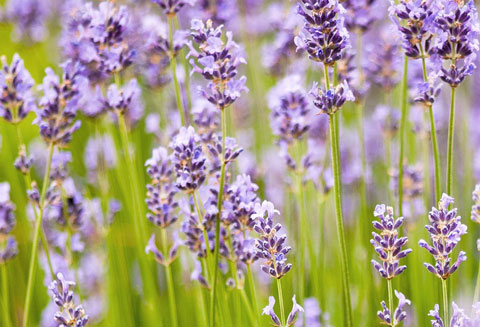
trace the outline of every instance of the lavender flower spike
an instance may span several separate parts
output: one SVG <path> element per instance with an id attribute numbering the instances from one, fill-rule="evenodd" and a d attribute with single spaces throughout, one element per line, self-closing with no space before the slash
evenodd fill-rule
<path id="1" fill-rule="evenodd" d="M 472 207 L 471 216 L 471 218 L 475 223 L 480 224 L 480 184 L 475 185 L 475 189 L 472 194 L 472 198 L 474 203 Z"/>
<path id="2" fill-rule="evenodd" d="M 152 2 L 157 4 L 163 9 L 164 13 L 168 16 L 174 16 L 187 4 L 191 6 L 195 5 L 196 0 L 151 0 Z"/>
<path id="3" fill-rule="evenodd" d="M 277 234 L 282 227 L 280 223 L 273 224 L 274 215 L 279 214 L 279 211 L 275 209 L 273 203 L 264 200 L 262 204 L 258 203 L 255 206 L 255 213 L 251 216 L 256 222 L 254 230 L 261 235 L 256 241 L 256 251 L 255 255 L 261 260 L 265 260 L 265 265 L 261 266 L 262 270 L 273 278 L 280 279 L 291 269 L 292 264 L 286 262 L 286 255 L 290 252 L 291 247 L 285 245 L 287 237 L 285 234 L 278 236 Z"/>
<path id="4" fill-rule="evenodd" d="M 407 243 L 408 239 L 407 237 L 398 237 L 398 228 L 400 228 L 405 218 L 401 217 L 395 220 L 393 216 L 393 208 L 382 205 L 376 205 L 374 214 L 380 221 L 373 221 L 373 226 L 382 233 L 379 234 L 372 232 L 373 238 L 371 242 L 379 256 L 382 262 L 381 264 L 374 260 L 371 261 L 374 267 L 380 274 L 384 278 L 389 280 L 401 274 L 406 269 L 406 265 L 400 266 L 399 263 L 400 259 L 405 257 L 413 250 L 409 249 L 402 251 L 402 247 Z"/>
<path id="5" fill-rule="evenodd" d="M 264 309 L 263 307 L 262 315 L 269 315 L 272 321 L 272 325 L 277 327 L 281 327 L 283 326 L 279 318 L 274 310 L 275 300 L 274 296 L 269 296 L 269 303 Z M 294 325 L 299 312 L 304 312 L 304 310 L 296 301 L 296 295 L 293 295 L 292 300 L 293 305 L 291 311 L 288 316 L 285 327 L 289 327 Z"/>
<path id="6" fill-rule="evenodd" d="M 394 327 L 399 325 L 401 321 L 402 321 L 407 317 L 407 313 L 404 309 L 405 305 L 411 305 L 411 301 L 407 299 L 402 293 L 395 290 L 395 295 L 398 299 L 398 305 L 394 312 L 393 317 L 392 316 L 390 310 L 387 306 L 383 300 L 381 303 L 383 310 L 377 312 L 377 316 L 381 319 L 383 324 Z"/>
<path id="7" fill-rule="evenodd" d="M 4 118 L 7 121 L 15 124 L 20 122 L 27 116 L 29 112 L 36 109 L 35 100 L 32 90 L 32 88 L 35 84 L 29 72 L 25 69 L 23 60 L 19 56 L 18 54 L 15 54 L 10 65 L 9 66 L 4 55 L 0 58 L 2 66 L 0 72 L 0 116 Z"/>
<path id="8" fill-rule="evenodd" d="M 467 226 L 461 223 L 461 217 L 457 215 L 457 209 L 448 210 L 449 205 L 453 203 L 453 198 L 444 193 L 438 204 L 439 209 L 433 207 L 429 214 L 429 220 L 431 224 L 425 226 L 430 235 L 432 242 L 432 247 L 423 239 L 419 241 L 419 245 L 424 248 L 434 256 L 436 262 L 435 266 L 427 263 L 424 264 L 429 271 L 438 277 L 445 280 L 458 269 L 460 263 L 467 259 L 465 251 L 461 251 L 455 263 L 450 265 L 451 260 L 450 255 L 460 240 L 462 235 L 467 234 Z"/>
<path id="9" fill-rule="evenodd" d="M 58 306 L 60 311 L 57 312 L 54 317 L 59 327 L 67 327 L 71 326 L 78 327 L 83 327 L 87 325 L 89 317 L 86 314 L 84 309 L 81 305 L 75 306 L 74 299 L 74 294 L 71 289 L 75 286 L 75 283 L 65 279 L 62 273 L 58 273 L 55 280 L 52 281 L 49 287 L 54 303 Z"/>
<path id="10" fill-rule="evenodd" d="M 0 264 L 2 264 L 13 258 L 18 253 L 17 243 L 14 237 L 9 235 L 15 225 L 15 217 L 13 212 L 15 208 L 14 204 L 10 200 L 10 185 L 7 183 L 0 183 Z"/>
<path id="11" fill-rule="evenodd" d="M 242 55 L 239 46 L 233 40 L 233 35 L 231 31 L 226 32 L 226 43 L 222 39 L 222 26 L 214 28 L 211 19 L 205 23 L 200 20 L 194 19 L 191 23 L 193 41 L 198 45 L 198 50 L 194 48 L 191 42 L 186 44 L 191 48 L 186 58 L 193 57 L 190 61 L 193 67 L 192 73 L 200 73 L 208 82 L 205 88 L 199 89 L 201 95 L 222 111 L 229 106 L 239 98 L 241 93 L 248 90 L 245 85 L 246 81 L 246 77 L 235 78 L 238 73 L 237 69 L 240 64 L 246 64 L 246 61 Z"/>
<path id="12" fill-rule="evenodd" d="M 355 99 L 353 93 L 349 87 L 347 81 L 342 82 L 344 83 L 337 85 L 334 89 L 333 87 L 328 90 L 322 87 L 318 87 L 318 83 L 314 82 L 310 94 L 312 95 L 314 104 L 320 112 L 325 114 L 332 115 L 340 109 L 344 105 L 346 101 L 354 101 Z"/>

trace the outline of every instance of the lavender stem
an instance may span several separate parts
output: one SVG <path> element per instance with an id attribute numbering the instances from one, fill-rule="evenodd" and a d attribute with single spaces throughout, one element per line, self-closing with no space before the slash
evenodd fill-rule
<path id="1" fill-rule="evenodd" d="M 285 326 L 285 314 L 283 297 L 283 293 L 281 283 L 281 281 L 278 277 L 277 282 L 277 287 L 278 291 L 279 301 L 281 316 L 281 320 L 282 326 Z"/>
<path id="2" fill-rule="evenodd" d="M 174 85 L 177 105 L 181 120 L 182 126 L 186 126 L 185 114 L 185 110 L 182 99 L 181 94 L 176 68 L 176 59 L 173 53 L 173 38 L 174 20 L 174 16 L 168 14 L 169 37 L 169 42 L 172 48 L 171 51 L 171 64 L 172 74 Z"/>
<path id="3" fill-rule="evenodd" d="M 406 121 L 408 114 L 407 104 L 408 92 L 408 82 L 407 84 L 408 76 L 408 58 L 406 55 L 404 58 L 404 64 L 402 84 L 402 92 L 401 113 L 400 128 L 399 132 L 400 146 L 399 154 L 398 171 L 398 181 L 399 179 L 398 188 L 398 204 L 399 216 L 403 216 L 403 172 L 404 150 L 404 141 L 405 137 Z"/>
<path id="4" fill-rule="evenodd" d="M 448 296 L 447 281 L 444 279 L 442 279 L 442 294 L 443 298 L 444 314 L 444 323 L 445 327 L 449 327 L 450 323 L 449 322 L 449 307 Z"/>
<path id="5" fill-rule="evenodd" d="M 167 282 L 168 294 L 170 305 L 170 312 L 172 323 L 172 327 L 178 326 L 177 310 L 176 305 L 175 291 L 170 264 L 170 263 L 165 265 L 166 280 Z M 164 253 L 168 253 L 167 238 L 167 233 L 166 228 L 161 228 L 161 234 L 163 249 Z"/>
<path id="6" fill-rule="evenodd" d="M 447 165 L 447 194 L 452 194 L 452 190 L 453 168 L 453 156 L 454 148 L 453 150 L 454 135 L 455 113 L 455 92 L 456 90 L 453 86 L 451 89 L 451 95 L 450 116 L 449 121 L 448 138 L 448 142 Z"/>
<path id="7" fill-rule="evenodd" d="M 7 277 L 8 279 L 7 272 L 6 263 L 5 263 L 1 265 L 2 267 L 2 287 L 3 303 L 2 308 L 3 306 L 3 314 L 5 318 L 6 327 L 10 327 L 12 326 L 10 318 L 9 309 L 9 300 L 10 302 L 8 291 L 8 282 Z"/>

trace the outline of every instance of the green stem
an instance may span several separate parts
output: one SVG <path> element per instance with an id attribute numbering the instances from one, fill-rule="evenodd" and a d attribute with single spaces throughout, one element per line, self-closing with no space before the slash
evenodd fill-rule
<path id="1" fill-rule="evenodd" d="M 445 327 L 449 327 L 450 324 L 449 319 L 449 307 L 448 296 L 447 281 L 443 279 L 442 280 L 442 293 L 443 297 L 444 315 L 444 319 L 443 319 Z"/>
<path id="2" fill-rule="evenodd" d="M 225 172 L 226 168 L 225 151 L 226 125 L 225 108 L 221 109 L 222 121 L 222 155 L 221 160 L 222 164 L 221 169 L 221 173 L 219 189 L 217 204 L 218 213 L 216 218 L 215 237 L 215 249 L 214 247 L 215 260 L 212 294 L 211 300 L 210 315 L 210 322 L 211 326 L 215 326 L 215 301 L 217 290 L 217 281 L 220 251 L 219 252 L 220 240 L 220 226 L 221 214 L 223 202 L 223 194 L 225 179 Z"/>
<path id="3" fill-rule="evenodd" d="M 176 60 L 175 55 L 173 52 L 173 41 L 174 19 L 175 16 L 168 15 L 169 35 L 169 41 L 171 49 L 170 60 L 171 58 L 171 66 L 174 85 L 177 105 L 179 112 L 181 120 L 182 125 L 184 126 L 186 125 L 185 114 L 185 110 L 182 99 L 181 94 L 176 68 Z"/>
<path id="4" fill-rule="evenodd" d="M 12 326 L 10 318 L 9 299 L 8 282 L 8 278 L 6 265 L 5 263 L 1 265 L 2 267 L 2 288 L 4 316 L 5 317 L 4 322 L 5 320 L 6 327 L 10 327 Z"/>
<path id="5" fill-rule="evenodd" d="M 392 281 L 393 280 L 389 279 L 387 281 L 388 294 L 389 308 L 391 314 L 392 326 L 395 326 L 394 315 L 393 308 L 394 310 L 393 303 L 393 292 Z"/>
<path id="6" fill-rule="evenodd" d="M 431 104 L 428 109 L 429 113 L 431 134 L 432 142 L 432 147 L 434 156 L 435 174 L 435 193 L 434 197 L 435 203 L 440 199 L 441 193 L 440 160 L 436 129 L 433 111 L 433 107 Z M 422 59 L 422 65 L 424 81 L 427 82 L 428 80 L 428 76 L 426 66 L 425 57 L 422 45 L 420 43 L 420 48 Z"/>
<path id="7" fill-rule="evenodd" d="M 250 291 L 250 296 L 253 298 L 252 301 L 254 309 L 254 313 L 256 324 L 256 326 L 259 326 L 260 324 L 258 312 L 258 300 L 255 287 L 253 274 L 252 273 L 250 265 L 247 265 L 247 277 L 249 285 Z"/>
<path id="8" fill-rule="evenodd" d="M 400 145 L 398 167 L 398 204 L 399 216 L 403 216 L 403 166 L 404 162 L 405 132 L 406 127 L 408 112 L 407 104 L 408 96 L 408 58 L 406 55 L 404 59 L 404 64 L 402 84 L 401 114 L 399 137 L 400 141 Z"/>
<path id="9" fill-rule="evenodd" d="M 172 322 L 172 326 L 174 327 L 178 326 L 177 310 L 176 305 L 175 290 L 172 275 L 170 263 L 169 261 L 165 266 L 168 294 L 170 305 L 170 313 Z M 161 234 L 164 254 L 167 255 L 168 251 L 167 240 L 167 233 L 165 228 L 161 228 Z"/>
<path id="10" fill-rule="evenodd" d="M 447 187 L 446 187 L 448 195 L 452 196 L 452 190 L 453 168 L 454 136 L 455 112 L 455 92 L 456 90 L 453 86 L 451 89 L 451 95 L 450 116 L 449 121 L 448 138 L 448 142 L 447 165 Z"/>
<path id="11" fill-rule="evenodd" d="M 41 234 L 42 228 L 41 228 L 47 188 L 49 181 L 51 166 L 52 159 L 54 150 L 54 143 L 49 143 L 48 157 L 45 175 L 43 181 L 42 189 L 40 199 L 40 207 L 39 214 L 36 220 L 34 239 L 32 247 L 32 253 L 30 261 L 27 288 L 27 292 L 25 301 L 23 321 L 23 326 L 26 327 L 30 324 L 28 322 L 30 311 L 30 306 L 32 298 L 34 285 L 33 284 L 34 280 L 37 256 L 38 252 L 38 248 L 39 238 Z M 45 251 L 48 251 L 48 248 L 45 248 Z"/>
<path id="12" fill-rule="evenodd" d="M 281 316 L 281 320 L 282 326 L 286 326 L 284 305 L 282 288 L 281 281 L 280 279 L 277 279 L 277 285 L 279 300 L 280 310 Z"/>
<path id="13" fill-rule="evenodd" d="M 182 55 L 182 63 L 184 70 L 184 74 L 185 92 L 187 97 L 187 101 L 188 105 L 187 110 L 190 114 L 189 118 L 192 123 L 193 123 L 193 119 L 191 111 L 192 105 L 191 95 L 190 90 L 190 76 L 188 72 L 189 72 L 189 65 L 185 55 L 186 54 Z M 179 30 L 181 29 L 179 21 L 178 16 L 176 16 L 175 23 L 175 27 Z M 184 49 L 185 53 L 188 48 Z"/>
<path id="14" fill-rule="evenodd" d="M 338 132 L 337 133 L 338 125 L 338 116 L 334 114 L 329 116 L 330 120 L 330 129 L 329 127 L 332 159 L 332 165 L 334 176 L 334 187 L 335 207 L 336 215 L 337 235 L 339 242 L 341 253 L 341 262 L 342 280 L 344 304 L 345 316 L 346 321 L 345 326 L 352 327 L 352 313 L 349 277 L 348 258 L 343 221 L 342 207 L 341 190 L 340 161 L 339 147 Z M 328 67 L 324 65 L 326 89 L 330 88 L 328 73 Z"/>

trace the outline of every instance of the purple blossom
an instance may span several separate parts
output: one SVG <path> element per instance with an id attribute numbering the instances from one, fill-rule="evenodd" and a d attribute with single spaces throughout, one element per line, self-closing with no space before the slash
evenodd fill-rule
<path id="1" fill-rule="evenodd" d="M 176 186 L 180 189 L 188 192 L 192 192 L 199 188 L 202 185 L 206 178 L 205 168 L 206 158 L 203 153 L 201 145 L 199 141 L 199 137 L 192 126 L 187 127 L 181 127 L 178 133 L 170 144 L 170 147 L 173 151 L 173 155 L 172 162 L 174 166 L 174 170 L 176 175 Z"/>
<path id="2" fill-rule="evenodd" d="M 295 43 L 298 49 L 303 49 L 308 53 L 311 60 L 321 62 L 327 65 L 331 66 L 343 57 L 344 50 L 349 46 L 349 35 L 344 25 L 344 18 L 345 10 L 338 0 L 301 0 L 298 6 L 298 14 L 304 18 L 305 22 L 303 30 L 295 39 Z"/>
<path id="3" fill-rule="evenodd" d="M 405 164 L 403 168 L 403 174 L 402 179 L 404 198 L 406 201 L 419 197 L 423 192 L 423 170 L 421 166 L 417 165 L 407 165 Z M 392 177 L 392 182 L 391 189 L 398 193 L 398 189 L 399 177 L 398 170 L 394 170 L 390 173 Z"/>
<path id="4" fill-rule="evenodd" d="M 33 164 L 33 157 L 27 155 L 25 145 L 21 144 L 20 147 L 18 156 L 15 161 L 14 164 L 15 168 L 21 172 L 22 174 L 26 175 L 29 173 L 30 169 Z"/>
<path id="5" fill-rule="evenodd" d="M 263 308 L 262 315 L 269 315 L 272 321 L 272 325 L 279 327 L 283 326 L 279 318 L 276 314 L 274 308 L 275 303 L 275 299 L 273 296 L 269 296 L 269 304 Z M 285 326 L 292 326 L 295 324 L 296 318 L 299 312 L 304 312 L 304 310 L 296 301 L 296 297 L 297 296 L 293 295 L 292 300 L 293 305 L 291 310 L 288 316 L 287 321 Z"/>
<path id="6" fill-rule="evenodd" d="M 5 9 L 5 18 L 14 24 L 13 35 L 13 39 L 18 42 L 22 39 L 27 39 L 34 42 L 41 42 L 47 36 L 47 20 L 51 13 L 51 8 L 53 8 L 53 4 L 48 0 L 10 0 L 6 2 Z"/>
<path id="7" fill-rule="evenodd" d="M 311 327 L 330 327 L 329 320 L 329 314 L 321 311 L 317 298 L 311 297 L 305 299 L 304 304 L 304 314 L 299 316 L 295 324 L 296 327 L 308 326 Z M 305 320 L 305 324 L 303 323 Z"/>
<path id="8" fill-rule="evenodd" d="M 144 107 L 141 98 L 141 90 L 136 79 L 132 79 L 121 88 L 115 84 L 111 84 L 108 89 L 106 97 L 104 101 L 104 105 L 106 109 L 114 112 L 119 115 L 124 115 L 129 118 L 131 123 L 137 122 L 143 115 Z"/>
<path id="9" fill-rule="evenodd" d="M 467 226 L 461 223 L 461 217 L 457 215 L 457 209 L 449 210 L 449 206 L 454 202 L 453 198 L 444 193 L 438 204 L 438 209 L 433 207 L 429 214 L 430 225 L 425 226 L 430 235 L 432 242 L 431 246 L 423 239 L 419 241 L 419 245 L 427 250 L 434 258 L 436 262 L 435 266 L 428 263 L 424 263 L 425 267 L 432 273 L 441 279 L 445 280 L 458 269 L 460 263 L 467 259 L 465 251 L 460 251 L 459 255 L 455 263 L 450 265 L 452 259 L 449 257 L 460 240 L 462 235 L 467 234 Z"/>
<path id="10" fill-rule="evenodd" d="M 210 155 L 209 159 L 210 161 L 210 173 L 219 173 L 221 169 L 222 160 L 223 160 L 227 166 L 232 162 L 237 159 L 242 152 L 243 152 L 243 148 L 239 147 L 235 139 L 236 138 L 226 137 L 225 140 L 225 145 L 224 158 L 222 159 L 222 155 L 223 151 L 222 144 L 222 137 L 216 134 L 212 138 L 211 143 L 207 145 Z M 217 177 L 220 178 L 219 174 Z"/>
<path id="11" fill-rule="evenodd" d="M 480 303 L 473 304 L 473 308 L 474 316 L 471 318 L 466 315 L 465 310 L 461 309 L 455 302 L 452 302 L 453 312 L 451 317 L 449 326 L 454 327 L 476 327 L 480 321 L 479 309 Z M 434 319 L 431 319 L 431 323 L 433 327 L 444 327 L 444 321 L 440 316 L 439 309 L 439 305 L 435 303 L 434 310 L 430 310 L 429 315 Z"/>
<path id="12" fill-rule="evenodd" d="M 196 1 L 197 0 L 150 0 L 154 3 L 160 6 L 163 10 L 165 15 L 170 16 L 174 16 L 187 4 L 191 6 L 195 5 Z"/>
<path id="13" fill-rule="evenodd" d="M 232 32 L 226 32 L 226 43 L 222 39 L 222 26 L 214 28 L 211 19 L 205 23 L 200 20 L 195 19 L 191 21 L 192 36 L 194 41 L 198 46 L 198 50 L 194 48 L 192 42 L 188 43 L 190 50 L 186 58 L 193 57 L 190 61 L 193 67 L 192 73 L 200 73 L 208 82 L 205 88 L 199 87 L 200 94 L 217 107 L 222 110 L 228 107 L 240 97 L 241 93 L 248 90 L 245 85 L 246 81 L 246 77 L 235 78 L 238 73 L 237 69 L 240 64 L 245 64 L 246 62 L 242 55 L 239 47 L 233 40 L 233 36 Z"/>
<path id="14" fill-rule="evenodd" d="M 275 209 L 273 203 L 264 200 L 263 203 L 255 203 L 255 211 L 251 218 L 255 220 L 254 230 L 259 234 L 259 238 L 256 241 L 256 255 L 259 259 L 264 261 L 264 263 L 261 267 L 263 271 L 273 278 L 280 279 L 291 270 L 292 264 L 286 262 L 286 255 L 290 252 L 291 247 L 286 245 L 287 236 L 285 234 L 281 235 L 277 234 L 282 227 L 280 223 L 274 224 L 273 219 L 275 215 L 279 215 L 279 211 Z"/>
<path id="15" fill-rule="evenodd" d="M 192 107 L 192 112 L 193 120 L 197 129 L 202 142 L 207 143 L 212 143 L 216 132 L 218 127 L 220 123 L 220 116 L 218 111 L 213 104 L 202 98 L 197 98 Z"/>
<path id="16" fill-rule="evenodd" d="M 114 142 L 110 135 L 106 134 L 95 137 L 90 138 L 87 143 L 84 154 L 84 162 L 88 172 L 88 176 L 90 181 L 96 181 L 100 174 L 106 173 L 107 170 L 115 167 L 117 160 Z"/>
<path id="17" fill-rule="evenodd" d="M 58 273 L 55 280 L 52 281 L 49 287 L 52 297 L 54 303 L 59 307 L 59 311 L 55 312 L 54 318 L 59 327 L 66 327 L 70 326 L 81 327 L 86 326 L 89 318 L 84 309 L 81 305 L 75 305 L 75 297 L 72 289 L 75 287 L 75 283 L 71 281 L 67 281 L 64 277 L 62 273 Z"/>
<path id="18" fill-rule="evenodd" d="M 0 264 L 3 264 L 14 257 L 15 257 L 18 252 L 17 242 L 14 237 L 9 235 L 15 225 L 15 217 L 14 212 L 15 208 L 14 204 L 10 200 L 10 185 L 5 182 L 0 184 Z"/>
<path id="19" fill-rule="evenodd" d="M 158 227 L 165 228 L 176 222 L 178 218 L 174 212 L 178 205 L 174 198 L 177 191 L 173 184 L 173 172 L 170 158 L 166 148 L 160 147 L 153 150 L 152 157 L 145 164 L 147 168 L 147 172 L 151 179 L 150 184 L 147 185 L 147 197 L 146 202 L 150 212 L 147 214 L 147 218 Z"/>
<path id="20" fill-rule="evenodd" d="M 471 215 L 471 219 L 478 224 L 480 224 L 480 184 L 477 184 L 472 194 L 472 199 L 474 203 L 472 207 Z"/>
<path id="21" fill-rule="evenodd" d="M 440 94 L 441 88 L 441 84 L 437 82 L 437 74 L 431 74 L 427 81 L 422 81 L 417 84 L 417 91 L 416 95 L 414 99 L 415 102 L 423 104 L 427 108 L 431 107 Z"/>
<path id="22" fill-rule="evenodd" d="M 374 212 L 374 216 L 380 220 L 378 221 L 373 221 L 373 225 L 377 230 L 381 232 L 380 235 L 372 231 L 373 238 L 370 242 L 374 247 L 382 263 L 378 263 L 375 259 L 371 261 L 374 267 L 384 279 L 389 280 L 401 274 L 406 269 L 405 265 L 400 266 L 399 261 L 413 251 L 410 249 L 402 250 L 408 241 L 408 237 L 399 237 L 398 230 L 403 223 L 404 218 L 402 217 L 395 219 L 393 215 L 393 208 L 383 205 L 377 205 Z"/>
<path id="23" fill-rule="evenodd" d="M 390 326 L 398 326 L 402 321 L 406 319 L 407 315 L 405 308 L 404 310 L 405 305 L 410 305 L 411 301 L 407 299 L 402 293 L 395 290 L 395 295 L 398 299 L 398 305 L 396 308 L 392 317 L 390 310 L 387 306 L 383 300 L 381 303 L 383 310 L 377 312 L 377 316 L 381 319 L 383 324 Z"/>
<path id="24" fill-rule="evenodd" d="M 0 116 L 2 117 L 8 122 L 17 124 L 27 116 L 30 111 L 34 111 L 36 109 L 35 98 L 32 89 L 35 83 L 27 69 L 24 67 L 24 63 L 18 54 L 15 54 L 10 65 L 8 65 L 5 55 L 1 57 L 2 67 L 0 71 Z"/>
<path id="25" fill-rule="evenodd" d="M 372 0 L 348 0 L 341 2 L 346 11 L 345 16 L 345 25 L 349 31 L 359 31 L 364 33 L 371 28 L 376 20 L 382 17 L 377 13 L 382 11 L 381 10 L 378 5 L 380 1 Z"/>
<path id="26" fill-rule="evenodd" d="M 46 142 L 62 147 L 67 145 L 71 141 L 72 135 L 81 125 L 80 121 L 74 121 L 76 117 L 79 106 L 79 100 L 81 96 L 81 91 L 86 81 L 79 75 L 78 66 L 70 61 L 68 61 L 62 65 L 63 71 L 62 80 L 54 73 L 52 69 L 47 68 L 42 87 L 43 95 L 39 103 L 39 108 L 37 111 L 37 117 L 34 122 L 39 126 L 41 135 Z"/>
<path id="27" fill-rule="evenodd" d="M 156 261 L 162 265 L 167 266 L 171 264 L 176 258 L 178 253 L 178 247 L 184 243 L 178 238 L 177 232 L 174 235 L 174 243 L 168 252 L 167 257 L 157 248 L 155 238 L 155 234 L 152 235 L 145 249 L 146 254 L 153 253 Z"/>
<path id="28" fill-rule="evenodd" d="M 318 83 L 314 82 L 312 88 L 309 92 L 313 99 L 314 104 L 320 112 L 325 114 L 332 115 L 337 111 L 344 105 L 346 101 L 354 101 L 355 98 L 346 81 L 342 82 L 344 83 L 338 85 L 334 88 L 330 88 L 329 90 L 325 90 L 325 88 L 318 86 Z"/>

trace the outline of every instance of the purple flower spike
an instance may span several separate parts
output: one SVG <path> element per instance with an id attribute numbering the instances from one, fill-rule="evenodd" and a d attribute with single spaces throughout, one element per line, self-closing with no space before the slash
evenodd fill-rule
<path id="1" fill-rule="evenodd" d="M 434 208 L 430 211 L 429 216 L 430 225 L 425 226 L 430 235 L 432 242 L 431 246 L 423 239 L 419 241 L 419 245 L 427 250 L 434 258 L 436 262 L 435 266 L 425 263 L 426 269 L 438 277 L 445 280 L 458 269 L 460 263 L 466 260 L 466 256 L 465 252 L 461 251 L 455 263 L 450 266 L 452 258 L 449 257 L 460 240 L 462 235 L 467 234 L 467 226 L 461 223 L 461 217 L 457 215 L 457 209 L 448 210 L 449 206 L 454 202 L 453 198 L 444 193 L 438 205 L 438 209 Z"/>
<path id="2" fill-rule="evenodd" d="M 146 202 L 150 213 L 147 214 L 147 218 L 158 227 L 165 228 L 176 222 L 178 218 L 175 214 L 175 210 L 179 204 L 175 201 L 174 197 L 177 191 L 173 184 L 173 171 L 171 167 L 171 161 L 166 148 L 160 147 L 153 150 L 152 158 L 146 161 L 147 172 L 151 178 L 151 183 L 147 185 L 147 198 Z"/>
<path id="3" fill-rule="evenodd" d="M 107 92 L 107 96 L 103 103 L 106 110 L 109 110 L 121 115 L 125 115 L 129 120 L 130 124 L 133 124 L 139 120 L 143 115 L 144 109 L 141 97 L 141 90 L 136 79 L 132 79 L 125 85 L 121 88 L 118 88 L 116 84 L 110 85 Z"/>
<path id="4" fill-rule="evenodd" d="M 291 326 L 295 323 L 297 316 L 298 313 L 300 312 L 304 312 L 304 310 L 296 301 L 296 295 L 293 295 L 292 300 L 293 305 L 291 311 L 288 316 L 287 321 L 287 326 Z"/>
<path id="5" fill-rule="evenodd" d="M 176 186 L 180 189 L 188 192 L 192 192 L 199 188 L 206 178 L 205 166 L 206 158 L 202 151 L 202 147 L 199 141 L 199 137 L 192 126 L 187 127 L 181 127 L 179 132 L 170 145 L 170 148 L 173 149 L 173 156 L 172 161 L 177 178 L 176 181 Z"/>
<path id="6" fill-rule="evenodd" d="M 272 325 L 280 327 L 281 325 L 280 319 L 279 318 L 274 311 L 275 299 L 273 296 L 269 296 L 269 303 L 264 309 L 263 307 L 262 315 L 268 315 L 271 317 L 272 321 Z"/>
<path id="7" fill-rule="evenodd" d="M 15 226 L 15 217 L 14 212 L 15 208 L 14 204 L 10 200 L 10 185 L 7 183 L 0 183 L 0 264 L 3 264 L 14 257 L 15 257 L 18 252 L 17 242 L 13 236 L 9 236 L 9 234 Z"/>
<path id="8" fill-rule="evenodd" d="M 53 302 L 58 306 L 60 311 L 57 311 L 54 316 L 55 321 L 61 326 L 68 326 L 83 327 L 87 325 L 89 317 L 86 314 L 84 309 L 81 305 L 75 306 L 75 297 L 72 290 L 75 286 L 75 283 L 71 281 L 67 281 L 64 277 L 62 273 L 58 273 L 55 280 L 51 282 L 49 289 L 52 295 Z"/>
<path id="9" fill-rule="evenodd" d="M 290 252 L 291 247 L 286 245 L 287 236 L 284 234 L 279 236 L 277 234 L 282 227 L 279 223 L 274 224 L 273 219 L 275 214 L 279 215 L 279 211 L 275 209 L 272 203 L 264 200 L 262 204 L 258 203 L 255 206 L 255 213 L 251 216 L 256 222 L 254 229 L 261 236 L 256 241 L 256 256 L 261 260 L 265 260 L 265 264 L 261 266 L 262 270 L 273 278 L 279 279 L 283 277 L 287 272 L 291 270 L 292 264 L 286 262 L 286 255 Z"/>
<path id="10" fill-rule="evenodd" d="M 321 111 L 319 112 L 325 114 L 332 115 L 340 109 L 344 105 L 346 101 L 354 101 L 355 97 L 349 87 L 348 83 L 345 80 L 343 83 L 338 85 L 334 88 L 330 88 L 329 90 L 325 90 L 325 88 L 317 86 L 319 85 L 315 81 L 311 90 L 309 91 L 312 96 L 314 105 Z"/>
<path id="11" fill-rule="evenodd" d="M 411 305 L 411 301 L 407 299 L 402 293 L 395 290 L 395 295 L 398 299 L 398 305 L 395 309 L 394 313 L 392 318 L 390 310 L 387 306 L 383 300 L 381 303 L 383 310 L 377 312 L 377 316 L 379 317 L 383 324 L 390 326 L 396 326 L 407 317 L 407 313 L 404 309 L 405 305 Z"/>
<path id="12" fill-rule="evenodd" d="M 379 219 L 379 221 L 373 221 L 373 226 L 380 231 L 380 235 L 372 231 L 373 238 L 371 242 L 380 258 L 381 264 L 375 260 L 372 260 L 372 264 L 382 277 L 389 280 L 401 274 L 406 269 L 406 265 L 400 266 L 399 263 L 400 259 L 406 257 L 412 250 L 410 249 L 402 250 L 402 247 L 406 245 L 408 238 L 406 237 L 398 237 L 398 230 L 402 225 L 404 218 L 402 217 L 394 220 L 392 207 L 387 207 L 383 205 L 377 205 L 373 215 Z"/>
<path id="13" fill-rule="evenodd" d="M 474 316 L 472 316 L 472 319 L 466 315 L 465 310 L 461 309 L 454 301 L 452 304 L 453 312 L 450 321 L 449 326 L 454 327 L 476 327 L 480 321 L 479 317 L 479 312 L 478 310 L 480 303 L 477 303 L 473 305 L 474 312 Z M 431 321 L 432 327 L 444 327 L 444 321 L 440 316 L 439 309 L 439 305 L 435 304 L 434 310 L 430 310 L 429 315 L 433 318 Z"/>
<path id="14" fill-rule="evenodd" d="M 208 82 L 206 87 L 199 87 L 200 94 L 222 111 L 236 101 L 240 96 L 242 92 L 249 91 L 245 85 L 246 81 L 246 77 L 235 78 L 238 73 L 237 69 L 240 64 L 245 64 L 246 60 L 242 55 L 239 46 L 233 40 L 233 36 L 232 32 L 226 32 L 226 43 L 222 39 L 222 26 L 214 28 L 211 19 L 205 23 L 200 20 L 195 19 L 191 21 L 192 36 L 194 41 L 198 46 L 198 50 L 194 48 L 192 42 L 188 43 L 190 50 L 186 58 L 192 57 L 190 62 L 193 66 L 192 73 L 200 73 Z"/>
<path id="15" fill-rule="evenodd" d="M 76 117 L 79 105 L 82 89 L 87 81 L 83 77 L 79 75 L 79 66 L 70 61 L 68 61 L 62 65 L 64 72 L 61 80 L 50 68 L 46 68 L 46 76 L 44 77 L 42 86 L 43 96 L 40 100 L 35 123 L 39 125 L 41 135 L 46 142 L 63 147 L 70 143 L 73 134 L 81 125 L 80 121 L 74 121 Z"/>
<path id="16" fill-rule="evenodd" d="M 30 111 L 36 110 L 35 98 L 33 94 L 32 89 L 35 83 L 30 74 L 25 68 L 23 60 L 19 56 L 18 54 L 15 54 L 10 65 L 9 66 L 6 60 L 6 56 L 2 56 L 0 60 L 2 65 L 0 72 L 0 117 L 2 117 L 8 122 L 16 124 L 23 120 L 27 116 Z"/>
<path id="17" fill-rule="evenodd" d="M 343 57 L 344 50 L 349 46 L 349 35 L 344 25 L 344 16 L 345 10 L 338 0 L 300 0 L 298 7 L 298 14 L 304 18 L 305 22 L 303 30 L 295 39 L 295 43 L 298 49 L 304 50 L 308 53 L 311 60 L 324 63 L 326 65 L 332 66 L 337 61 Z"/>
<path id="18" fill-rule="evenodd" d="M 472 207 L 471 216 L 471 218 L 475 223 L 480 224 L 480 184 L 475 185 L 475 189 L 472 194 L 472 198 L 474 203 Z"/>

